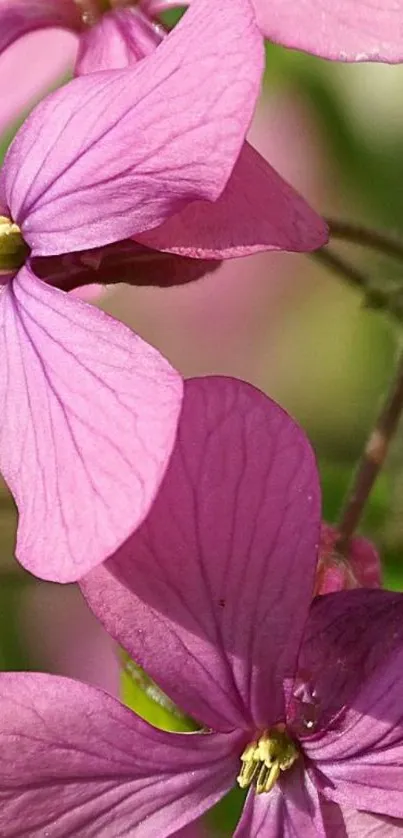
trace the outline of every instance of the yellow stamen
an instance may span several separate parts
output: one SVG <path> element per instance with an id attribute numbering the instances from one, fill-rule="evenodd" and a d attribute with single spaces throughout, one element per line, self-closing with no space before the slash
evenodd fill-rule
<path id="1" fill-rule="evenodd" d="M 28 251 L 27 245 L 25 243 L 19 227 L 10 219 L 4 216 L 0 216 L 0 271 L 4 272 L 17 270 L 24 264 Z"/>
<path id="2" fill-rule="evenodd" d="M 241 788 L 246 788 L 254 782 L 257 794 L 270 792 L 279 778 L 281 772 L 289 769 L 299 756 L 299 752 L 295 744 L 288 734 L 284 725 L 280 724 L 263 733 L 259 739 L 248 744 L 241 756 L 241 771 L 236 780 Z"/>

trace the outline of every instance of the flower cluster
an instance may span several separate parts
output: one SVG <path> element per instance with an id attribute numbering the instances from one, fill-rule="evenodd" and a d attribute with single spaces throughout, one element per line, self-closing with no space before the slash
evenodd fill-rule
<path id="1" fill-rule="evenodd" d="M 36 576 L 58 582 L 78 581 L 91 610 L 111 635 L 198 727 L 187 734 L 157 730 L 105 692 L 73 680 L 33 673 L 0 674 L 0 835 L 5 837 L 156 838 L 199 835 L 198 819 L 236 784 L 248 791 L 236 838 L 359 838 L 366 835 L 396 837 L 403 825 L 403 596 L 380 590 L 379 559 L 367 541 L 354 540 L 347 558 L 337 551 L 337 533 L 321 522 L 319 479 L 313 451 L 302 430 L 279 406 L 247 383 L 219 376 L 185 381 L 155 347 L 77 295 L 77 289 L 119 283 L 166 286 L 198 280 L 227 259 L 269 250 L 309 252 L 327 243 L 327 224 L 246 140 L 260 88 L 264 62 L 264 37 L 332 59 L 399 61 L 402 57 L 403 5 L 383 2 L 311 0 L 195 0 L 170 32 L 159 17 L 173 2 L 160 0 L 0 0 L 0 53 L 31 30 L 59 26 L 74 32 L 79 42 L 74 79 L 41 101 L 19 129 L 0 170 L 0 468 L 19 508 L 16 558 Z"/>

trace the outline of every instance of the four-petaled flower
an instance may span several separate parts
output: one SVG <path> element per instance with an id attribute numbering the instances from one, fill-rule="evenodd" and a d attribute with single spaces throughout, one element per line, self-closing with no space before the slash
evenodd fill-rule
<path id="1" fill-rule="evenodd" d="M 169 250 L 186 257 L 215 258 L 273 248 L 308 249 L 319 246 L 326 238 L 326 225 L 244 140 L 258 94 L 263 62 L 263 44 L 248 0 L 197 0 L 175 29 L 148 58 L 131 69 L 82 75 L 38 105 L 16 136 L 0 174 L 0 264 L 9 271 L 0 297 L 1 405 L 0 468 L 15 497 L 20 515 L 16 557 L 35 574 L 58 581 L 73 581 L 111 554 L 147 513 L 171 453 L 181 401 L 181 381 L 164 359 L 125 327 L 62 291 L 89 281 L 124 281 L 128 261 L 132 274 L 145 254 Z M 197 258 L 186 258 L 183 270 L 194 277 Z"/>
<path id="2" fill-rule="evenodd" d="M 283 410 L 251 386 L 233 379 L 217 377 L 187 381 L 177 443 L 154 505 L 145 522 L 105 565 L 94 569 L 81 584 L 91 608 L 112 635 L 176 703 L 203 726 L 198 732 L 182 734 L 156 730 L 102 691 L 66 679 L 26 672 L 0 675 L 0 832 L 6 838 L 23 833 L 38 838 L 50 830 L 52 838 L 135 835 L 139 838 L 165 838 L 197 818 L 237 782 L 250 790 L 235 836 L 275 838 L 335 838 L 367 835 L 398 836 L 403 816 L 403 678 L 402 673 L 403 595 L 376 590 L 351 590 L 312 599 L 320 528 L 320 496 L 315 459 L 304 434 Z"/>

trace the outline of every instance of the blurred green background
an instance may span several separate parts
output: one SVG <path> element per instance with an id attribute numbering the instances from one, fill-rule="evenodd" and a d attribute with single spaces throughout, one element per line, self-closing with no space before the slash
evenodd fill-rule
<path id="1" fill-rule="evenodd" d="M 145 338 L 156 345 L 186 376 L 214 372 L 238 375 L 256 384 L 287 408 L 307 431 L 317 451 L 323 482 L 324 519 L 336 522 L 356 462 L 379 407 L 380 400 L 391 379 L 401 341 L 398 325 L 364 307 L 362 298 L 309 257 L 278 254 L 265 254 L 229 263 L 196 285 L 168 290 L 120 287 L 106 293 L 99 304 L 131 325 Z M 337 65 L 268 45 L 266 79 L 250 139 L 282 174 L 297 187 L 320 213 L 364 223 L 403 236 L 403 113 L 399 102 L 403 68 L 374 65 Z M 39 582 L 20 569 L 13 558 L 16 511 L 4 485 L 0 494 L 0 661 L 2 669 L 36 668 L 84 677 L 107 686 L 116 684 L 118 671 L 115 651 L 92 621 L 73 586 L 55 586 Z M 10 110 L 0 116 L 2 155 L 20 119 L 38 94 L 54 85 L 72 61 L 72 42 L 58 33 L 48 33 L 48 53 L 30 36 L 20 58 L 15 51 L 14 68 L 0 66 L 0 100 Z M 385 586 L 403 590 L 403 446 L 398 432 L 385 469 L 374 490 L 361 530 L 375 541 L 382 555 Z M 335 242 L 338 251 L 369 273 L 375 285 L 403 287 L 403 267 L 360 249 Z M 216 830 L 228 833 L 241 794 L 220 806 L 214 816 Z M 39 72 L 37 87 L 23 93 L 27 77 Z M 49 54 L 49 69 L 42 66 Z M 130 700 L 138 703 L 138 692 Z"/>

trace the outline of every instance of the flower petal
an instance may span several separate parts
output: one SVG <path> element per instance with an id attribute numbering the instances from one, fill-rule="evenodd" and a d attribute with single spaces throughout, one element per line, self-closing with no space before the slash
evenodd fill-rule
<path id="1" fill-rule="evenodd" d="M 254 0 L 258 22 L 264 34 L 268 39 L 288 47 L 306 51 L 325 58 L 340 61 L 368 61 L 401 62 L 403 57 L 403 5 L 401 0 L 391 3 L 384 0 L 340 0 L 336 3 L 331 0 L 300 0 L 296 3 L 291 0 Z"/>
<path id="2" fill-rule="evenodd" d="M 318 794 L 308 776 L 304 775 L 303 766 L 296 764 L 293 768 L 285 773 L 269 794 L 256 795 L 253 789 L 249 792 L 246 804 L 239 824 L 234 834 L 234 838 L 297 838 L 328 838 L 324 831 Z M 335 838 L 332 833 L 331 838 Z"/>
<path id="3" fill-rule="evenodd" d="M 124 326 L 93 307 L 42 283 L 24 267 L 13 282 L 3 289 L 0 299 L 1 333 L 1 380 L 0 467 L 17 503 L 20 514 L 16 555 L 25 567 L 40 577 L 57 581 L 74 581 L 108 556 L 144 518 L 156 492 L 173 446 L 182 396 L 182 381 L 161 355 Z"/>
<path id="4" fill-rule="evenodd" d="M 397 819 L 373 815 L 353 809 L 345 808 L 321 798 L 321 807 L 328 833 L 331 838 L 401 838 L 403 825 L 403 821 Z"/>
<path id="5" fill-rule="evenodd" d="M 314 456 L 302 431 L 282 409 L 253 387 L 237 379 L 213 377 L 188 381 L 175 449 L 163 484 L 145 524 L 102 569 L 89 575 L 82 586 L 91 608 L 115 637 L 177 705 L 195 718 L 216 730 L 268 725 L 284 713 L 282 682 L 286 674 L 293 673 L 302 630 L 313 590 L 320 511 L 318 480 Z"/>
<path id="6" fill-rule="evenodd" d="M 314 604 L 303 642 L 300 660 L 301 670 L 309 675 L 309 681 L 314 688 L 317 713 L 312 735 L 302 738 L 304 750 L 320 772 L 329 798 L 347 806 L 394 817 L 403 817 L 403 595 L 380 591 L 355 590 L 319 597 Z"/>
<path id="7" fill-rule="evenodd" d="M 79 31 L 81 27 L 81 19 L 78 5 L 72 0 L 0 0 L 0 54 L 18 39 L 29 32 L 48 27 L 59 27 Z"/>
<path id="8" fill-rule="evenodd" d="M 66 255 L 34 258 L 31 264 L 37 276 L 51 284 L 66 291 L 80 288 L 87 285 L 111 285 L 117 283 L 125 283 L 137 286 L 150 286 L 169 287 L 175 285 L 181 285 L 199 278 L 218 269 L 222 263 L 217 259 L 198 259 L 154 250 L 130 239 L 105 247 Z"/>
<path id="9" fill-rule="evenodd" d="M 40 838 L 49 833 L 55 838 L 108 838 L 112 835 L 134 835 L 138 838 L 164 838 L 199 816 L 225 794 L 231 785 L 236 771 L 239 735 L 174 734 L 154 729 L 113 698 L 100 690 L 66 678 L 34 673 L 1 673 L 0 678 L 0 703 L 1 711 L 0 744 L 2 758 L 0 762 L 0 826 L 2 838 Z"/>
<path id="10" fill-rule="evenodd" d="M 153 52 L 156 47 L 160 44 L 165 33 L 162 27 L 154 23 L 144 14 L 140 8 L 117 8 L 101 17 L 95 26 L 87 28 L 80 38 L 79 49 L 75 71 L 77 76 L 100 70 L 120 69 L 135 64 Z"/>
<path id="11" fill-rule="evenodd" d="M 167 220 L 162 226 L 140 235 L 138 240 L 151 247 L 200 258 L 224 258 L 242 256 L 264 250 L 307 251 L 323 246 L 327 239 L 327 228 L 325 223 L 293 189 L 276 172 L 252 146 L 245 142 L 240 155 L 224 191 L 216 203 L 195 202 L 187 206 L 183 211 Z"/>
<path id="12" fill-rule="evenodd" d="M 141 62 L 132 69 L 90 74 L 76 79 L 41 102 L 21 128 L 9 151 L 4 164 L 7 201 L 13 218 L 22 228 L 25 239 L 36 255 L 49 255 L 92 248 L 127 238 L 159 225 L 194 200 L 216 200 L 223 190 L 238 156 L 251 119 L 259 88 L 263 64 L 263 45 L 248 0 L 196 0 L 177 26 L 145 62 Z"/>

